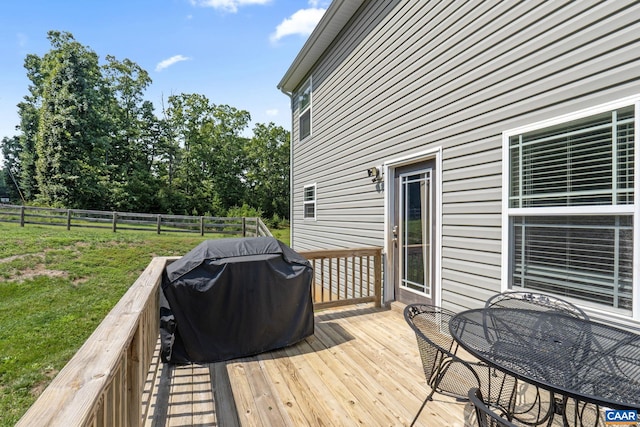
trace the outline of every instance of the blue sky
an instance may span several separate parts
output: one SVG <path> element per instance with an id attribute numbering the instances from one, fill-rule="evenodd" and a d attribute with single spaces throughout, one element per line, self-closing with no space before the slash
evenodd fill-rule
<path id="1" fill-rule="evenodd" d="M 330 2 L 326 0 L 5 0 L 0 3 L 0 138 L 17 134 L 15 127 L 19 122 L 16 106 L 27 92 L 29 83 L 23 64 L 25 56 L 32 53 L 41 56 L 51 49 L 46 32 L 55 30 L 71 32 L 77 41 L 93 50 L 103 63 L 108 54 L 120 60 L 128 58 L 148 71 L 153 81 L 145 96 L 159 111 L 162 100 L 175 93 L 202 93 L 214 104 L 225 104 L 250 112 L 253 123 L 274 123 L 290 130 L 289 98 L 277 89 L 277 85 Z"/>

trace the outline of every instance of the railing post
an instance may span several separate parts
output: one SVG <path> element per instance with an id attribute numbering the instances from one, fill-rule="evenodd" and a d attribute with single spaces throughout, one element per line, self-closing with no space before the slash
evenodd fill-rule
<path id="1" fill-rule="evenodd" d="M 157 234 L 161 234 L 161 216 L 159 213 L 157 216 Z"/>
<path id="2" fill-rule="evenodd" d="M 25 223 L 25 207 L 23 206 L 21 206 L 20 222 L 20 226 L 23 227 L 24 227 Z"/>
<path id="3" fill-rule="evenodd" d="M 382 291 L 382 250 L 378 249 L 374 258 L 374 287 L 375 303 L 375 307 L 381 307 Z"/>
<path id="4" fill-rule="evenodd" d="M 204 236 L 204 218 L 202 215 L 200 218 L 200 232 L 201 236 Z"/>
<path id="5" fill-rule="evenodd" d="M 67 209 L 67 230 L 69 231 L 71 227 L 71 209 Z"/>
<path id="6" fill-rule="evenodd" d="M 115 232 L 116 232 L 117 216 L 117 212 L 114 211 L 113 214 L 112 227 L 112 231 Z"/>
<path id="7" fill-rule="evenodd" d="M 144 326 L 140 318 L 136 332 L 127 351 L 126 374 L 126 388 L 124 391 L 125 409 L 126 425 L 131 426 L 139 426 L 141 422 L 142 410 L 142 394 L 144 387 L 144 379 L 145 359 L 142 353 L 144 349 L 144 345 L 142 341 L 147 338 L 144 335 Z"/>
<path id="8" fill-rule="evenodd" d="M 242 236 L 245 237 L 246 237 L 246 218 L 244 217 L 242 217 Z"/>

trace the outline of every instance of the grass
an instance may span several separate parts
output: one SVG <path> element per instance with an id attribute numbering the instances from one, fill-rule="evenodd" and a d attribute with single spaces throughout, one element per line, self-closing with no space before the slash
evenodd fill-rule
<path id="1" fill-rule="evenodd" d="M 0 329 L 0 426 L 13 426 L 56 374 L 74 354 L 149 263 L 153 256 L 182 256 L 209 236 L 170 234 L 159 235 L 147 232 L 123 231 L 115 233 L 99 229 L 73 229 L 69 231 L 63 228 L 30 225 L 23 228 L 15 224 L 0 223 Z M 275 230 L 275 237 L 289 244 L 288 230 Z"/>

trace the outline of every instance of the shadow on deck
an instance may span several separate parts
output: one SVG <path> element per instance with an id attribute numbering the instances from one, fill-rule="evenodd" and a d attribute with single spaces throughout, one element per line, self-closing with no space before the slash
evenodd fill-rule
<path id="1" fill-rule="evenodd" d="M 159 361 L 159 346 L 150 369 L 143 396 L 143 424 L 149 426 L 345 426 L 354 425 L 383 426 L 409 425 L 428 392 L 414 336 L 398 309 L 388 310 L 359 305 L 346 308 L 325 310 L 315 313 L 315 334 L 292 346 L 251 357 L 209 364 L 169 365 Z M 416 424 L 426 426 L 466 426 L 475 421 L 470 404 L 436 394 L 426 406 Z"/>

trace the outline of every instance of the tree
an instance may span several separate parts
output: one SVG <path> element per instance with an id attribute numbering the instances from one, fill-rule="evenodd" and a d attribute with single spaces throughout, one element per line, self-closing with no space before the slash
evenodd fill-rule
<path id="1" fill-rule="evenodd" d="M 36 142 L 36 176 L 41 200 L 47 204 L 69 207 L 94 208 L 105 208 L 104 195 L 108 193 L 108 182 L 105 165 L 105 158 L 108 151 L 105 115 L 103 109 L 107 104 L 97 54 L 75 41 L 71 33 L 50 31 L 48 37 L 53 47 L 40 61 L 40 71 L 42 78 L 41 104 Z"/>
<path id="2" fill-rule="evenodd" d="M 25 96 L 23 102 L 18 104 L 18 111 L 20 118 L 20 124 L 18 128 L 21 132 L 19 137 L 20 145 L 19 168 L 19 174 L 15 177 L 19 181 L 21 190 L 27 200 L 33 200 L 39 192 L 36 177 L 36 162 L 37 158 L 36 147 L 36 143 L 39 125 L 40 109 L 42 101 L 43 76 L 40 70 L 41 62 L 40 58 L 35 55 L 27 55 L 24 62 L 24 66 L 27 71 L 27 76 L 31 82 L 28 88 L 30 94 Z"/>
<path id="3" fill-rule="evenodd" d="M 290 190 L 289 185 L 290 179 L 289 172 L 290 168 L 289 164 L 290 132 L 279 126 L 271 123 L 267 125 L 257 124 L 253 130 L 253 136 L 246 145 L 244 151 L 246 162 L 245 181 L 248 189 L 249 203 L 261 210 L 266 217 L 271 218 L 276 215 L 282 218 L 289 218 L 289 198 Z"/>
<path id="4" fill-rule="evenodd" d="M 9 191 L 7 183 L 7 176 L 8 174 L 5 169 L 0 169 L 0 199 L 1 199 L 5 197 L 10 197 L 9 195 Z M 1 200 L 0 201 L 0 203 L 4 203 Z"/>
<path id="5" fill-rule="evenodd" d="M 0 190 L 0 196 L 7 196 L 12 200 L 22 200 L 23 198 L 22 193 L 18 186 L 18 179 L 20 175 L 20 161 L 21 147 L 20 140 L 18 136 L 11 137 L 13 138 L 4 137 L 0 143 L 2 154 L 4 161 L 2 169 L 0 171 L 0 182 L 3 186 Z"/>
<path id="6" fill-rule="evenodd" d="M 183 197 L 181 206 L 183 212 L 201 214 L 208 212 L 215 214 L 225 214 L 228 208 L 237 204 L 244 197 L 244 189 L 242 173 L 244 167 L 242 145 L 245 139 L 241 137 L 242 131 L 248 126 L 250 116 L 248 112 L 224 105 L 218 106 L 210 102 L 205 96 L 196 94 L 180 94 L 168 98 L 167 121 L 171 133 L 175 136 L 180 147 L 180 154 L 176 156 L 177 164 L 174 176 L 173 188 L 178 189 Z"/>
<path id="7" fill-rule="evenodd" d="M 156 179 L 151 173 L 152 156 L 154 141 L 153 133 L 158 121 L 153 115 L 153 105 L 143 99 L 144 91 L 152 82 L 147 72 L 130 59 L 119 61 L 109 54 L 106 58 L 107 64 L 102 67 L 107 94 L 108 112 L 106 116 L 109 129 L 109 140 L 105 161 L 109 175 L 110 189 L 110 207 L 119 210 L 134 210 L 149 211 L 155 205 Z"/>

